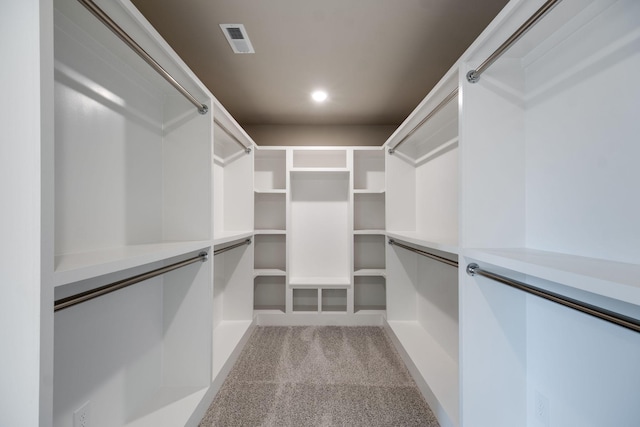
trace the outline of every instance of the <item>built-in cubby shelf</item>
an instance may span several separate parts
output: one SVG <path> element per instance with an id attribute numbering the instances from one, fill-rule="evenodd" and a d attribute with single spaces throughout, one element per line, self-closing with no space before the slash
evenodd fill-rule
<path id="1" fill-rule="evenodd" d="M 286 193 L 286 149 L 271 149 L 268 147 L 260 147 L 256 151 L 254 169 L 254 188 L 256 192 L 266 193 L 279 192 Z"/>
<path id="2" fill-rule="evenodd" d="M 286 311 L 286 290 L 285 275 L 275 274 L 259 274 L 254 279 L 254 311 L 266 312 L 284 314 Z"/>

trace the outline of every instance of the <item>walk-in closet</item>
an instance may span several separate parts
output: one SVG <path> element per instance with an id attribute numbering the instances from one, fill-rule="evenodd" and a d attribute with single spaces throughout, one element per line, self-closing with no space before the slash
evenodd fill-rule
<path id="1" fill-rule="evenodd" d="M 227 380 L 249 389 L 263 381 L 233 373 L 234 364 L 260 372 L 255 342 L 267 343 L 274 356 L 292 366 L 323 366 L 323 386 L 364 371 L 377 381 L 371 365 L 394 371 L 393 386 L 415 387 L 441 427 L 501 427 L 636 426 L 640 417 L 640 203 L 637 195 L 640 122 L 640 85 L 633 72 L 640 67 L 640 3 L 636 0 L 505 0 L 475 39 L 394 127 L 377 140 L 372 120 L 358 127 L 345 119 L 332 126 L 320 122 L 264 124 L 236 118 L 196 72 L 176 52 L 187 48 L 181 38 L 171 44 L 131 0 L 9 0 L 0 14 L 3 63 L 0 166 L 2 282 L 0 288 L 1 340 L 0 426 L 85 427 L 199 426 L 204 419 L 223 419 L 210 406 Z M 335 349 L 348 353 L 350 368 L 326 369 Z M 281 383 L 292 382 L 293 374 L 277 370 L 275 358 L 267 363 Z M 260 96 L 238 90 L 237 97 L 247 104 L 260 101 Z M 287 418 L 275 406 L 265 409 L 271 420 Z M 293 408 L 290 395 L 280 391 L 274 399 Z M 264 137 L 275 128 L 292 138 Z M 339 95 L 322 108 L 342 108 Z M 307 128 L 317 132 L 311 142 L 304 139 Z M 217 61 L 202 51 L 201 63 Z M 260 55 L 258 30 L 252 48 Z M 317 23 L 329 18 L 316 10 Z M 358 66 L 366 74 L 367 59 Z"/>

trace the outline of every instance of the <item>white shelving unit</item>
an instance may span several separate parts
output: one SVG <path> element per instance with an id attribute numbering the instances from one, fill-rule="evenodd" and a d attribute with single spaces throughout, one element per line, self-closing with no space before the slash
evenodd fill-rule
<path id="1" fill-rule="evenodd" d="M 482 74 L 477 84 L 466 82 L 465 74 L 480 64 L 544 2 L 513 1 L 462 58 L 460 73 L 463 96 L 460 153 L 462 170 L 460 295 L 461 299 L 461 414 L 464 425 L 633 425 L 640 415 L 640 410 L 627 399 L 640 393 L 640 371 L 636 362 L 640 354 L 640 338 L 638 334 L 502 285 L 482 277 L 471 277 L 464 273 L 467 263 L 475 262 L 485 269 L 636 318 L 640 317 L 638 290 L 640 234 L 637 226 L 640 204 L 629 192 L 629 184 L 639 180 L 635 159 L 640 152 L 635 140 L 640 128 L 637 115 L 640 86 L 627 73 L 640 65 L 638 20 L 640 5 L 637 1 L 563 1 L 558 4 Z M 534 410 L 541 401 L 549 409 L 542 417 Z"/>
<path id="2" fill-rule="evenodd" d="M 173 75 L 195 98 L 212 108 L 208 114 L 200 114 L 195 107 L 150 68 L 76 0 L 55 0 L 51 39 L 54 44 L 53 109 L 50 113 L 55 127 L 53 164 L 42 163 L 43 170 L 54 170 L 53 211 L 42 211 L 43 218 L 53 218 L 55 299 L 76 294 L 194 256 L 204 249 L 211 254 L 214 235 L 212 201 L 214 175 L 212 149 L 215 99 L 132 6 L 127 1 L 97 1 L 98 5 Z M 211 286 L 214 268 L 212 260 L 193 264 L 55 313 L 52 347 L 41 351 L 53 351 L 53 426 L 71 425 L 74 411 L 90 400 L 93 426 L 143 426 L 171 422 L 178 426 L 195 422 L 190 418 L 208 404 L 213 367 Z"/>
<path id="3" fill-rule="evenodd" d="M 256 151 L 255 196 L 255 217 L 256 253 L 254 267 L 254 312 L 259 315 L 258 322 L 272 324 L 379 324 L 386 305 L 384 276 L 385 190 L 384 153 L 381 147 L 259 147 Z M 359 304 L 354 307 L 354 292 L 357 280 Z M 354 308 L 361 314 L 359 320 L 344 315 L 354 315 Z M 359 266 L 354 272 L 354 262 Z M 372 314 L 368 319 L 364 314 Z"/>
<path id="4" fill-rule="evenodd" d="M 459 170 L 458 159 L 458 105 L 456 91 L 458 84 L 458 74 L 455 66 L 421 103 L 386 143 L 387 182 L 386 187 L 386 236 L 407 246 L 455 261 L 458 253 Z M 441 426 L 459 426 L 458 345 L 458 272 L 456 268 L 400 247 L 387 245 L 386 251 L 387 301 L 387 327 L 423 394 L 439 420 Z"/>

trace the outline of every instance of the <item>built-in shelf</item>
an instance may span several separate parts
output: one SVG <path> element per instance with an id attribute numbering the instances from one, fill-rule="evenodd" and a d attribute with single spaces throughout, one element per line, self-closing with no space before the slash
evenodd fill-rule
<path id="1" fill-rule="evenodd" d="M 234 241 L 251 237 L 255 232 L 252 230 L 248 230 L 244 231 L 238 231 L 236 232 L 230 231 L 218 233 L 214 239 L 213 243 L 215 246 L 223 244 L 232 242 Z"/>
<path id="2" fill-rule="evenodd" d="M 511 270 L 599 295 L 634 304 L 640 306 L 640 265 L 537 250 L 524 248 L 507 248 L 503 249 L 464 249 L 465 257 L 495 265 L 499 267 Z"/>
<path id="3" fill-rule="evenodd" d="M 353 190 L 354 194 L 383 194 L 386 192 L 385 189 L 377 189 L 373 190 L 365 189 L 355 189 Z"/>
<path id="4" fill-rule="evenodd" d="M 386 270 L 384 269 L 359 269 L 355 271 L 354 272 L 354 276 L 361 277 L 371 276 L 375 276 L 386 277 Z"/>
<path id="5" fill-rule="evenodd" d="M 397 239 L 419 246 L 458 255 L 459 251 L 459 248 L 456 242 L 444 239 L 443 240 L 433 239 L 433 236 L 429 236 L 419 233 L 411 231 L 391 231 L 387 230 L 386 234 L 388 238 Z"/>
<path id="6" fill-rule="evenodd" d="M 55 286 L 59 286 L 147 264 L 211 247 L 209 241 L 188 241 L 186 242 L 170 242 L 153 244 L 129 246 L 55 256 L 55 265 L 54 282 Z"/>
<path id="7" fill-rule="evenodd" d="M 254 230 L 254 235 L 284 235 L 286 234 L 286 230 L 282 229 L 258 229 Z"/>
<path id="8" fill-rule="evenodd" d="M 443 411 L 448 419 L 452 421 L 452 425 L 459 425 L 458 420 L 459 401 L 458 392 L 458 364 L 441 346 L 438 341 L 434 338 L 416 321 L 388 321 L 387 324 L 393 335 L 399 342 L 402 348 L 425 382 L 437 403 L 437 408 L 432 405 L 432 410 L 437 413 Z"/>
<path id="9" fill-rule="evenodd" d="M 257 194 L 286 194 L 288 190 L 284 189 L 256 189 L 253 191 Z"/>
<path id="10" fill-rule="evenodd" d="M 386 235 L 386 231 L 381 229 L 364 229 L 362 230 L 354 230 L 353 234 L 358 235 Z"/>
<path id="11" fill-rule="evenodd" d="M 289 172 L 296 173 L 348 173 L 351 171 L 347 168 L 334 168 L 328 167 L 324 168 L 320 167 L 316 168 L 310 168 L 312 167 L 304 168 L 300 167 L 298 168 L 291 168 Z"/>
<path id="12" fill-rule="evenodd" d="M 316 288 L 320 287 L 341 286 L 347 286 L 351 285 L 349 277 L 291 277 L 288 283 L 292 286 L 299 287 L 307 286 Z"/>
<path id="13" fill-rule="evenodd" d="M 286 272 L 284 270 L 278 269 L 254 269 L 254 277 L 261 277 L 286 276 Z"/>

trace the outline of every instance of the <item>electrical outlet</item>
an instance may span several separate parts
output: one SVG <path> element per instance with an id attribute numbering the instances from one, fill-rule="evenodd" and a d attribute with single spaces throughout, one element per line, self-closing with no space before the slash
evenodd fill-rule
<path id="1" fill-rule="evenodd" d="M 88 401 L 73 413 L 73 427 L 90 427 L 90 402 Z"/>
<path id="2" fill-rule="evenodd" d="M 549 401 L 547 397 L 538 391 L 536 389 L 534 399 L 534 415 L 536 420 L 541 423 L 542 426 L 547 427 L 549 426 Z"/>

